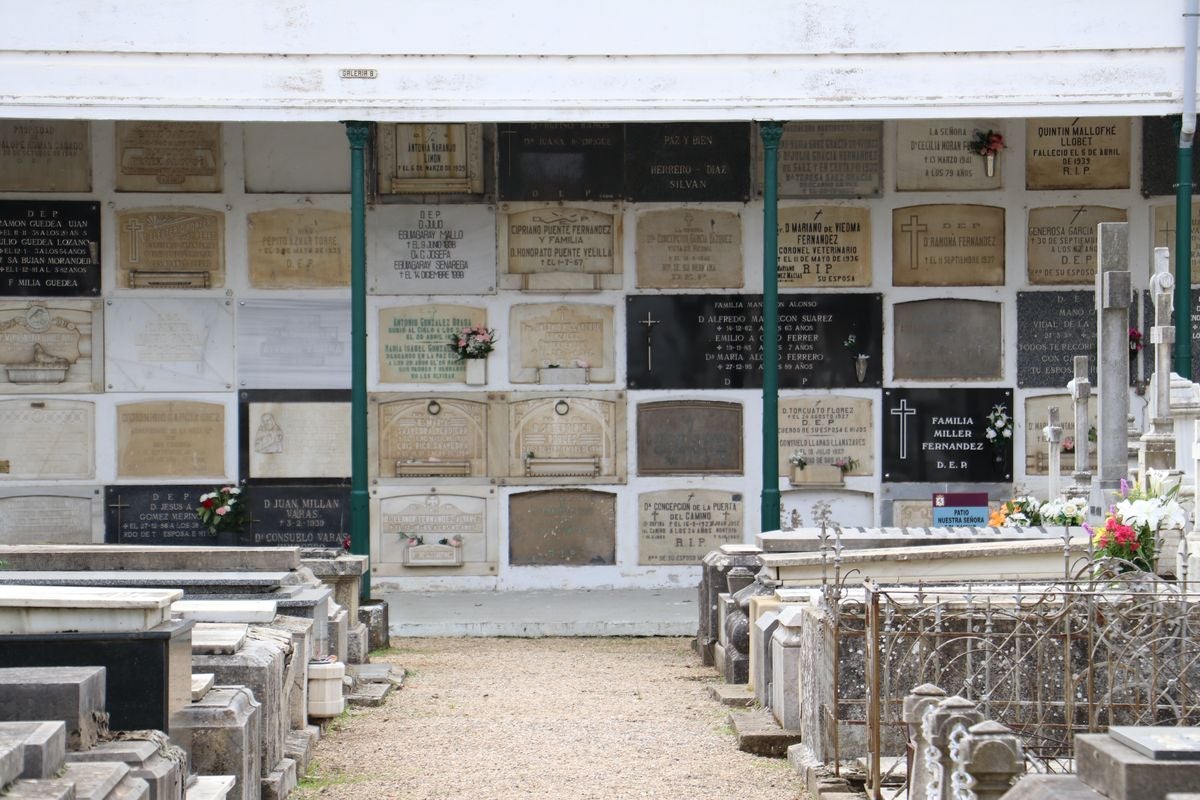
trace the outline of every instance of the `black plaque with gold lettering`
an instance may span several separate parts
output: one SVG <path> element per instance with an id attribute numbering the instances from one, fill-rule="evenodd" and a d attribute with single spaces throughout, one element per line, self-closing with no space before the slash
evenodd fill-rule
<path id="1" fill-rule="evenodd" d="M 998 388 L 892 388 L 883 391 L 882 424 L 883 481 L 888 482 L 1006 482 L 1012 479 L 1014 417 L 1012 390 Z"/>
<path id="2" fill-rule="evenodd" d="M 733 389 L 762 387 L 762 296 L 756 294 L 642 295 L 627 298 L 626 326 L 628 385 L 630 389 Z M 783 294 L 778 303 L 779 386 L 783 388 L 845 388 L 882 385 L 882 294 Z"/>
<path id="3" fill-rule="evenodd" d="M 619 199 L 622 195 L 623 125 L 608 123 L 531 123 L 527 124 L 500 124 L 498 128 L 499 172 L 498 177 L 499 197 L 504 200 L 524 201 L 595 200 Z"/>
<path id="4" fill-rule="evenodd" d="M 744 201 L 749 200 L 751 151 L 750 147 L 751 127 L 749 123 L 648 123 L 626 125 L 625 196 L 633 202 Z"/>
<path id="5" fill-rule="evenodd" d="M 0 200 L 0 296 L 78 297 L 98 295 L 101 287 L 100 270 L 100 207 L 98 202 L 76 201 Z"/>

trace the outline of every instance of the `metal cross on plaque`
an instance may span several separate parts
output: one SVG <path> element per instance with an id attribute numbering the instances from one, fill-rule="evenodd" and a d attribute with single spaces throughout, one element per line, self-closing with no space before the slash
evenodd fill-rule
<path id="1" fill-rule="evenodd" d="M 652 342 L 651 335 L 653 326 L 660 323 L 661 321 L 653 319 L 650 311 L 648 310 L 646 320 L 639 320 L 638 324 L 646 325 L 647 371 L 652 371 Z"/>
<path id="2" fill-rule="evenodd" d="M 907 460 L 907 441 L 908 417 L 916 414 L 918 410 L 907 406 L 907 399 L 902 399 L 899 406 L 890 410 L 890 415 L 897 416 L 900 425 L 899 430 L 899 456 L 900 460 Z"/>

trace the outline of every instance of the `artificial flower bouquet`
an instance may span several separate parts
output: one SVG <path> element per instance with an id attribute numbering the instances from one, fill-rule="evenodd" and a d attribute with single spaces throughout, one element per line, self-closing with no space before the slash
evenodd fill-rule
<path id="1" fill-rule="evenodd" d="M 237 531 L 250 519 L 250 511 L 244 492 L 240 487 L 231 485 L 217 488 L 200 496 L 196 513 L 210 533 L 215 534 L 221 531 Z"/>
<path id="2" fill-rule="evenodd" d="M 1033 496 L 1022 496 L 1011 499 L 1002 504 L 998 510 L 991 513 L 988 523 L 988 527 L 1028 527 L 1042 524 L 1041 511 L 1041 505 Z"/>
<path id="3" fill-rule="evenodd" d="M 492 351 L 498 338 L 494 330 L 481 325 L 468 326 L 455 333 L 450 334 L 450 340 L 449 347 L 456 353 L 458 360 L 477 359 L 483 359 Z"/>
<path id="4" fill-rule="evenodd" d="M 1185 511 L 1175 498 L 1178 491 L 1178 484 L 1164 493 L 1161 476 L 1151 473 L 1150 490 L 1132 486 L 1122 478 L 1120 493 L 1121 499 L 1111 507 L 1103 527 L 1095 528 L 1083 525 L 1091 535 L 1097 558 L 1111 558 L 1117 562 L 1117 571 L 1139 570 L 1145 572 L 1156 572 L 1157 533 L 1163 528 L 1182 527 L 1186 521 Z"/>

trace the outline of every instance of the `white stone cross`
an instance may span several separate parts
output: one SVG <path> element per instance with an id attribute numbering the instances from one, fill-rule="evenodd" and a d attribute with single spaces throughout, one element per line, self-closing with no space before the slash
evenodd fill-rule
<path id="1" fill-rule="evenodd" d="M 891 409 L 889 413 L 894 416 L 897 416 L 900 424 L 900 453 L 899 457 L 902 461 L 907 459 L 907 418 L 917 413 L 916 409 L 907 406 L 907 399 L 902 399 L 899 407 Z"/>
<path id="2" fill-rule="evenodd" d="M 658 320 L 654 320 L 650 311 L 648 309 L 646 320 L 640 320 L 638 324 L 642 324 L 646 326 L 647 345 L 647 371 L 652 371 L 652 342 L 651 335 L 653 326 L 661 322 Z"/>

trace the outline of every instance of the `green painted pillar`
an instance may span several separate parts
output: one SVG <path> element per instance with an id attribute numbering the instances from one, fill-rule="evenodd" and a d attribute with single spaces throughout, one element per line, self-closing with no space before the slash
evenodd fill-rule
<path id="1" fill-rule="evenodd" d="M 1191 348 L 1192 340 L 1190 312 L 1182 310 L 1191 308 L 1191 217 L 1193 192 L 1192 177 L 1194 149 L 1190 140 L 1185 143 L 1181 139 L 1177 152 L 1175 267 L 1175 339 L 1173 357 L 1174 372 L 1187 379 L 1192 380 L 1192 363 Z"/>
<path id="2" fill-rule="evenodd" d="M 778 210 L 777 173 L 778 148 L 784 125 L 779 122 L 764 122 L 759 125 L 764 152 L 763 298 L 763 389 L 761 531 L 777 530 L 780 526 L 780 508 L 778 449 L 778 287 L 777 214 Z"/>
<path id="3" fill-rule="evenodd" d="M 351 486 L 350 511 L 351 553 L 370 556 L 370 514 L 367 484 L 368 461 L 367 446 L 367 388 L 365 222 L 364 150 L 370 134 L 370 123 L 352 121 L 345 123 L 351 150 L 351 295 L 352 384 L 351 407 Z M 369 565 L 360 585 L 360 595 L 363 600 L 370 599 L 371 573 Z"/>

